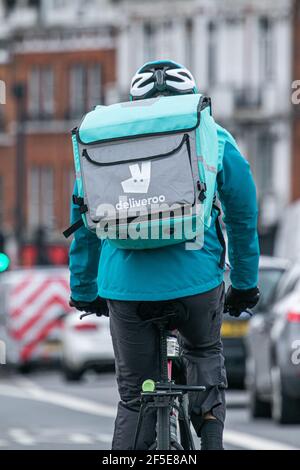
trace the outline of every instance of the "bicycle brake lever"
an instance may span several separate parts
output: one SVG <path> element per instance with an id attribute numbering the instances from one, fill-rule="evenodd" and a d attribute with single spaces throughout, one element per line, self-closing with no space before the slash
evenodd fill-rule
<path id="1" fill-rule="evenodd" d="M 246 313 L 250 316 L 248 317 L 253 317 L 254 313 L 250 308 L 248 308 L 244 310 L 240 313 Z M 230 308 L 226 307 L 225 306 L 223 314 L 224 313 L 225 314 L 229 314 L 230 316 Z"/>
<path id="2" fill-rule="evenodd" d="M 92 315 L 96 315 L 93 313 L 85 313 L 80 316 L 80 320 L 82 320 L 87 317 Z"/>

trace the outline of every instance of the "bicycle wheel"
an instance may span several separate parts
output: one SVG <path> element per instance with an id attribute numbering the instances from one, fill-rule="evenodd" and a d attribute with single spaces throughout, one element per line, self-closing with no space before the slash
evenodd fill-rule
<path id="1" fill-rule="evenodd" d="M 176 441 L 172 441 L 171 443 L 170 450 L 186 450 Z M 149 449 L 149 451 L 156 451 L 157 449 L 157 442 L 155 442 Z"/>
<path id="2" fill-rule="evenodd" d="M 171 444 L 171 450 L 186 450 L 176 441 L 172 441 Z"/>
<path id="3" fill-rule="evenodd" d="M 158 409 L 157 416 L 157 450 L 170 450 L 170 411 L 168 407 L 162 407 Z"/>
<path id="4" fill-rule="evenodd" d="M 186 425 L 183 419 L 179 419 L 180 438 L 181 446 L 182 446 L 184 450 L 191 450 L 190 440 L 190 436 L 186 428 Z"/>

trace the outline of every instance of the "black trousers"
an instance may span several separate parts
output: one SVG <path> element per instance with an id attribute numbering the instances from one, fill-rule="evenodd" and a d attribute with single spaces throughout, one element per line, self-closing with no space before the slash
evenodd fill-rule
<path id="1" fill-rule="evenodd" d="M 220 331 L 222 322 L 224 298 L 224 283 L 218 287 L 205 293 L 180 299 L 187 307 L 189 311 L 189 318 L 186 324 L 179 330 L 179 339 L 183 352 L 183 360 L 185 365 L 187 383 L 191 385 L 204 385 L 208 389 L 203 393 L 191 393 L 189 398 L 191 418 L 195 430 L 198 435 L 203 421 L 203 416 L 209 411 L 220 421 L 224 424 L 225 416 L 225 390 L 227 382 Z M 139 405 L 129 403 L 140 395 L 142 383 L 147 379 L 159 380 L 159 344 L 158 331 L 154 325 L 144 323 L 136 314 L 139 302 L 127 301 L 109 301 L 110 319 L 110 325 L 116 361 L 116 374 L 121 401 L 119 402 L 112 447 L 115 450 L 127 450 L 132 448 L 136 428 L 139 409 Z M 156 416 L 155 411 L 149 410 L 145 418 L 143 427 L 138 444 L 139 449 L 148 449 L 155 440 L 155 430 Z"/>

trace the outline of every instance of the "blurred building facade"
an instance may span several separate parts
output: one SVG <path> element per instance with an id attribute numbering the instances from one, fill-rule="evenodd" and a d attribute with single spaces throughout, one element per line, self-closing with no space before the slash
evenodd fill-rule
<path id="1" fill-rule="evenodd" d="M 143 62 L 159 57 L 171 57 L 189 67 L 197 80 L 201 91 L 211 96 L 213 100 L 214 116 L 219 123 L 232 131 L 245 155 L 250 161 L 257 185 L 261 213 L 260 224 L 262 232 L 272 232 L 283 209 L 295 193 L 295 182 L 291 177 L 292 153 L 291 110 L 292 55 L 293 47 L 292 38 L 294 1 L 285 0 L 240 0 L 158 1 L 122 1 L 126 14 L 120 33 L 120 49 L 118 69 L 123 73 L 118 75 L 121 97 L 126 97 L 130 77 Z"/>
<path id="2" fill-rule="evenodd" d="M 69 224 L 69 206 L 74 183 L 73 161 L 69 135 L 73 126 L 79 122 L 83 114 L 96 105 L 104 102 L 104 94 L 111 84 L 115 84 L 116 44 L 115 33 L 112 22 L 103 21 L 98 14 L 97 22 L 89 21 L 78 26 L 81 12 L 72 7 L 77 2 L 60 2 L 48 0 L 39 2 L 27 1 L 1 1 L 0 52 L 0 75 L 6 86 L 6 105 L 1 107 L 0 132 L 0 198 L 1 202 L 0 222 L 5 231 L 22 230 L 18 219 L 22 216 L 24 234 L 22 238 L 24 242 L 35 240 L 36 231 L 42 227 L 46 229 L 50 238 L 61 240 L 61 230 Z M 22 194 L 18 196 L 22 179 L 25 183 Z"/>
<path id="3" fill-rule="evenodd" d="M 30 236 L 35 228 L 42 225 L 50 228 L 52 234 L 58 234 L 67 223 L 69 202 L 73 179 L 72 154 L 68 132 L 86 111 L 99 102 L 104 103 L 127 99 L 130 80 L 137 68 L 146 61 L 159 58 L 172 58 L 191 68 L 201 91 L 212 96 L 215 118 L 235 135 L 245 155 L 250 161 L 256 180 L 261 208 L 261 223 L 262 231 L 274 226 L 283 209 L 293 198 L 300 196 L 296 187 L 300 172 L 295 147 L 296 126 L 292 124 L 294 115 L 291 104 L 291 89 L 292 75 L 300 70 L 294 65 L 299 56 L 293 47 L 293 31 L 300 30 L 295 18 L 296 1 L 291 0 L 91 0 L 84 2 L 76 0 L 0 0 L 0 78 L 5 81 L 7 90 L 6 106 L 0 106 L 0 223 L 10 230 L 15 227 L 16 137 L 16 101 L 11 92 L 14 84 L 22 83 L 26 86 L 24 138 L 26 185 L 24 199 L 24 221 L 26 234 Z M 294 32 L 294 40 L 300 37 Z"/>

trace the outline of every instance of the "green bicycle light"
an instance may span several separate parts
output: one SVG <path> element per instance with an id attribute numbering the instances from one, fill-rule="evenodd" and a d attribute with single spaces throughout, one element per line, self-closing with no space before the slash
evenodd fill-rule
<path id="1" fill-rule="evenodd" d="M 4 253 L 0 253 L 0 273 L 6 272 L 10 265 L 10 261 L 9 257 L 5 254 Z"/>
<path id="2" fill-rule="evenodd" d="M 149 379 L 145 381 L 144 382 L 142 386 L 142 390 L 144 393 L 148 393 L 156 391 L 155 390 L 156 386 L 154 381 L 150 379 Z"/>

